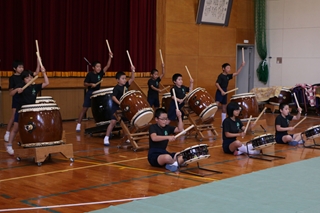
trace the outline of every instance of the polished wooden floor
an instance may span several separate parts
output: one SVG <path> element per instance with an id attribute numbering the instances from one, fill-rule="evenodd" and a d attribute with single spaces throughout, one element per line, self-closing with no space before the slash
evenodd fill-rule
<path id="1" fill-rule="evenodd" d="M 32 157 L 18 161 L 6 153 L 2 144 L 0 154 L 0 210 L 16 208 L 26 208 L 25 212 L 85 212 L 127 202 L 125 199 L 132 200 L 157 195 L 232 177 L 307 159 L 320 156 L 320 150 L 307 148 L 276 144 L 265 149 L 263 152 L 285 157 L 285 159 L 267 161 L 249 158 L 245 155 L 237 156 L 224 154 L 221 147 L 221 143 L 220 112 L 218 111 L 214 122 L 219 134 L 216 140 L 210 139 L 205 139 L 201 142 L 195 139 L 193 131 L 188 138 L 180 138 L 174 142 L 171 142 L 168 148 L 171 151 L 180 151 L 200 143 L 208 145 L 211 157 L 199 162 L 202 167 L 223 172 L 222 174 L 209 175 L 202 177 L 181 173 L 172 173 L 160 168 L 151 167 L 147 162 L 147 150 L 134 152 L 125 148 L 116 148 L 121 138 L 115 134 L 110 147 L 103 147 L 103 135 L 84 135 L 84 129 L 95 126 L 93 120 L 83 121 L 81 134 L 75 132 L 76 122 L 64 122 L 63 127 L 66 134 L 66 143 L 73 143 L 74 157 L 75 162 L 71 162 L 60 154 L 53 154 L 39 167 Z M 309 115 L 307 119 L 296 128 L 296 132 L 304 131 L 309 128 L 320 124 L 320 117 Z M 266 113 L 260 118 L 266 120 L 264 127 L 268 133 L 274 133 L 274 121 L 276 114 Z M 265 134 L 262 129 L 258 129 L 252 134 L 248 134 L 242 141 L 248 141 L 256 136 Z M 6 128 L 0 127 L 1 142 Z M 49 206 L 49 209 L 31 209 L 29 208 Z M 194 170 L 202 174 L 208 174 L 208 172 Z M 190 164 L 188 168 L 196 167 L 196 164 Z M 292 126 L 298 122 L 291 122 Z"/>

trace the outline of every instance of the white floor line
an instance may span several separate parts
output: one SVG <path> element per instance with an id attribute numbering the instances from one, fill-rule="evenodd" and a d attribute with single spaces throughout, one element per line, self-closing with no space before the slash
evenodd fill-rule
<path id="1" fill-rule="evenodd" d="M 4 209 L 0 209 L 0 212 L 19 211 L 29 210 L 44 209 L 50 209 L 59 208 L 76 206 L 91 205 L 101 204 L 112 203 L 123 202 L 139 200 L 150 198 L 151 197 L 140 197 L 138 198 L 134 198 L 115 200 L 106 201 L 90 202 L 86 203 L 68 204 L 60 205 L 46 206 L 36 207 L 18 208 Z"/>

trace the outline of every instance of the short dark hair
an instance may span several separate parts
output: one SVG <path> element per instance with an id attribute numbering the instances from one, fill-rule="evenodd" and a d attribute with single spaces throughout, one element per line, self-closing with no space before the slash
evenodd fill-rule
<path id="1" fill-rule="evenodd" d="M 279 110 L 283 110 L 286 105 L 289 105 L 286 103 L 280 103 L 279 108 Z"/>
<path id="2" fill-rule="evenodd" d="M 118 80 L 119 80 L 121 76 L 125 75 L 126 77 L 126 74 L 122 71 L 118 71 L 116 74 L 115 78 Z"/>
<path id="3" fill-rule="evenodd" d="M 150 73 L 151 73 L 152 76 L 155 72 L 158 72 L 158 70 L 156 69 L 152 69 Z"/>
<path id="4" fill-rule="evenodd" d="M 20 75 L 22 80 L 23 80 L 28 77 L 31 76 L 33 76 L 33 72 L 29 70 L 25 70 L 20 74 L 22 75 Z"/>
<path id="5" fill-rule="evenodd" d="M 167 114 L 167 111 L 166 110 L 162 108 L 159 108 L 155 110 L 154 116 L 155 118 L 159 118 L 161 114 Z"/>
<path id="6" fill-rule="evenodd" d="M 179 78 L 177 77 L 181 77 L 183 76 L 179 73 L 175 73 L 172 77 L 172 81 L 174 82 Z"/>
<path id="7" fill-rule="evenodd" d="M 102 64 L 98 61 L 95 61 L 91 63 L 92 67 L 94 67 L 98 64 Z"/>
<path id="8" fill-rule="evenodd" d="M 18 60 L 14 60 L 16 61 L 13 61 L 13 66 L 12 64 L 13 68 L 17 69 L 15 68 L 19 67 L 17 66 L 24 65 L 22 61 Z"/>
<path id="9" fill-rule="evenodd" d="M 230 66 L 230 64 L 229 63 L 225 63 L 222 65 L 222 69 L 224 69 L 228 66 Z"/>
<path id="10" fill-rule="evenodd" d="M 238 110 L 241 109 L 241 108 L 237 102 L 231 101 L 233 102 L 230 102 L 227 106 L 227 115 L 230 117 L 234 116 L 233 115 L 234 110 Z"/>

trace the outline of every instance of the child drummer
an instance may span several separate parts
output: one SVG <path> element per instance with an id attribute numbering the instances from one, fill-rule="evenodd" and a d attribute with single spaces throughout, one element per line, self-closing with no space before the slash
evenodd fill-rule
<path id="1" fill-rule="evenodd" d="M 183 131 L 183 127 L 182 114 L 180 110 L 176 109 L 176 115 L 178 118 L 178 123 L 177 127 L 167 125 L 168 117 L 167 113 L 163 108 L 159 108 L 155 111 L 154 115 L 156 123 L 151 125 L 149 128 L 149 143 L 148 160 L 151 166 L 157 167 L 161 167 L 165 166 L 165 168 L 173 172 L 178 171 L 178 164 L 182 164 L 183 162 L 182 156 L 179 156 L 178 159 L 179 162 L 177 162 L 177 155 L 180 153 L 171 153 L 166 150 L 168 143 L 175 140 L 175 136 L 171 135 L 174 133 L 178 133 Z"/>
<path id="2" fill-rule="evenodd" d="M 184 105 L 184 99 L 186 95 L 186 93 L 193 90 L 193 83 L 194 81 L 191 77 L 190 80 L 190 85 L 191 86 L 187 87 L 183 85 L 182 75 L 179 73 L 177 73 L 172 76 L 172 80 L 174 84 L 174 86 L 170 91 L 172 99 L 170 103 L 169 109 L 168 112 L 168 123 L 169 125 L 170 121 L 174 121 L 177 119 L 176 112 L 176 107 L 174 99 L 173 88 L 175 91 L 175 93 L 178 104 L 178 110 L 182 110 L 181 109 Z M 183 115 L 182 113 L 182 117 L 183 119 Z"/>
<path id="3" fill-rule="evenodd" d="M 285 103 L 281 103 L 279 107 L 280 113 L 281 114 L 277 116 L 275 120 L 275 125 L 276 133 L 275 138 L 276 136 L 276 142 L 280 144 L 286 144 L 294 146 L 298 145 L 303 143 L 300 133 L 292 134 L 288 134 L 287 130 L 288 131 L 293 131 L 295 127 L 289 127 L 289 121 L 294 120 L 299 120 L 301 116 L 301 112 L 302 110 L 299 106 L 298 109 L 298 114 L 295 116 L 290 115 L 289 112 L 289 105 Z"/>

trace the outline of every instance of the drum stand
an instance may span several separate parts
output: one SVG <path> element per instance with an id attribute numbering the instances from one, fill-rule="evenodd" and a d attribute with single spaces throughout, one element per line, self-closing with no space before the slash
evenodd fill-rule
<path id="1" fill-rule="evenodd" d="M 100 122 L 101 124 L 100 125 L 96 125 L 95 127 L 86 128 L 85 130 L 85 134 L 90 134 L 88 135 L 93 136 L 93 134 L 100 133 L 105 133 L 107 128 L 108 128 L 108 126 L 110 122 L 111 121 L 107 121 L 103 123 L 101 122 Z M 121 129 L 120 125 L 117 123 L 115 127 L 114 126 L 113 131 L 120 131 Z"/>
<path id="2" fill-rule="evenodd" d="M 246 143 L 247 150 L 247 154 L 249 158 L 252 158 L 262 160 L 271 161 L 281 159 L 285 159 L 285 157 L 281 156 L 272 155 L 266 154 L 263 153 L 263 149 L 267 147 L 254 148 L 256 149 L 254 150 L 260 150 L 260 153 L 258 154 L 249 154 L 248 144 L 249 144 L 252 142 L 250 141 Z"/>
<path id="3" fill-rule="evenodd" d="M 188 106 L 184 106 L 182 109 L 185 114 L 188 118 L 191 124 L 193 124 L 196 131 L 196 135 L 195 137 L 201 142 L 204 138 L 208 138 L 212 136 L 209 136 L 205 137 L 202 132 L 205 131 L 211 131 L 214 137 L 213 138 L 215 141 L 218 134 L 213 125 L 214 118 L 212 117 L 205 119 L 204 120 L 198 117 Z"/>
<path id="4" fill-rule="evenodd" d="M 307 145 L 305 144 L 305 140 L 303 140 L 303 144 L 304 148 L 309 148 L 320 149 L 319 145 L 320 147 L 320 144 L 317 144 L 314 138 L 312 138 L 313 144 L 311 145 Z M 305 133 L 303 131 L 301 134 L 301 139 L 303 139 L 302 135 Z"/>
<path id="5" fill-rule="evenodd" d="M 184 166 L 183 162 L 182 164 L 179 164 L 179 172 L 192 175 L 202 177 L 215 174 L 220 174 L 224 173 L 219 171 L 203 168 L 204 167 L 200 167 L 199 162 L 197 162 L 197 168 L 190 168 L 180 169 Z M 201 174 L 189 171 L 191 170 L 195 170 L 196 169 L 206 171 L 211 172 L 206 174 Z M 176 156 L 177 162 L 179 162 L 178 160 L 178 156 L 182 155 L 181 154 Z"/>
<path id="6" fill-rule="evenodd" d="M 61 153 L 65 158 L 69 158 L 72 163 L 74 161 L 73 148 L 73 144 L 65 144 L 66 139 L 65 138 L 65 131 L 63 131 L 62 139 L 63 143 L 62 144 L 46 146 L 23 148 L 21 146 L 17 147 L 15 147 L 14 151 L 14 155 L 15 155 L 17 160 L 20 162 L 21 158 L 28 157 L 34 157 L 35 159 L 35 164 L 36 162 L 38 166 L 41 166 L 44 161 L 48 158 L 50 158 L 52 153 Z"/>
<path id="7" fill-rule="evenodd" d="M 128 143 L 125 141 L 129 140 L 133 150 L 135 152 L 138 150 L 149 149 L 149 144 L 145 146 L 140 146 L 136 143 L 140 140 L 145 139 L 149 140 L 149 132 L 147 131 L 145 131 L 149 129 L 149 124 L 146 125 L 142 127 L 139 127 L 131 126 L 123 121 L 122 117 L 122 113 L 120 110 L 115 113 L 114 114 L 117 120 L 122 128 L 123 132 L 123 136 L 124 135 L 117 147 L 120 148 L 125 146 L 128 147 Z"/>

